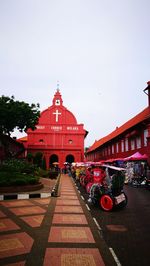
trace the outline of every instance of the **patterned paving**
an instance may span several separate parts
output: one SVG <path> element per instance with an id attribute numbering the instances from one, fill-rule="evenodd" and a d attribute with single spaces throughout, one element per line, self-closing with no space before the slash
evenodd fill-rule
<path id="1" fill-rule="evenodd" d="M 0 206 L 3 210 L 0 210 L 0 264 L 1 266 L 5 258 L 6 260 L 10 259 L 10 263 L 5 263 L 5 265 L 14 266 L 24 266 L 26 262 L 23 259 L 15 263 L 11 263 L 11 257 L 12 259 L 16 256 L 23 256 L 31 251 L 31 249 L 34 243 L 34 239 L 29 235 L 29 233 L 24 231 L 24 223 L 21 227 L 15 222 L 21 221 L 26 223 L 29 227 L 33 228 L 40 227 L 44 217 L 46 210 L 45 208 L 50 201 L 50 197 L 49 199 L 45 199 L 23 200 L 15 200 L 1 201 Z M 5 211 L 9 211 L 9 213 L 5 215 Z M 11 213 L 17 215 L 13 217 L 11 215 Z M 41 206 L 37 206 L 38 203 Z"/>
<path id="2" fill-rule="evenodd" d="M 7 216 L 1 211 L 0 212 L 0 218 L 5 217 Z"/>
<path id="3" fill-rule="evenodd" d="M 20 227 L 14 223 L 11 219 L 7 218 L 3 218 L 5 219 L 0 219 L 0 232 L 12 230 L 16 230 L 21 228 Z"/>
<path id="4" fill-rule="evenodd" d="M 1 205 L 8 207 L 15 207 L 24 206 L 28 206 L 33 205 L 31 206 L 35 205 L 31 202 L 27 200 L 13 200 L 15 201 L 10 201 L 6 202 L 8 201 L 4 202 L 6 201 L 2 202 L 1 201 Z"/>
<path id="5" fill-rule="evenodd" d="M 46 205 L 50 203 L 50 198 L 45 198 L 41 199 L 34 199 L 34 201 L 35 203 L 46 204 Z"/>
<path id="6" fill-rule="evenodd" d="M 0 239 L 0 258 L 1 258 L 18 255 L 26 253 L 28 253 L 31 249 L 33 243 L 33 239 L 28 235 L 25 233 L 18 233 L 14 234 L 2 235 Z"/>
<path id="7" fill-rule="evenodd" d="M 45 215 L 37 215 L 35 216 L 21 217 L 22 220 L 32 227 L 39 227 L 41 224 L 43 220 L 44 216 Z"/>
<path id="8" fill-rule="evenodd" d="M 64 199 L 58 199 L 56 203 L 56 205 L 64 205 L 62 206 L 66 205 L 69 206 L 69 205 L 73 206 L 77 206 L 80 205 L 80 204 L 79 200 Z"/>
<path id="9" fill-rule="evenodd" d="M 37 198 L 22 200 L 16 200 L 0 201 L 0 265 L 19 266 L 29 266 L 33 265 L 40 266 L 88 266 L 103 266 L 105 265 L 93 233 L 93 227 L 90 226 L 89 221 L 81 203 L 81 200 L 70 178 L 66 175 L 62 175 L 61 180 L 61 192 L 59 198 Z"/>
<path id="10" fill-rule="evenodd" d="M 48 242 L 56 242 L 56 243 L 60 242 L 64 242 L 81 243 L 93 243 L 95 242 L 93 238 L 92 234 L 89 228 L 85 227 L 53 227 L 52 225 L 50 232 L 48 240 Z"/>
<path id="11" fill-rule="evenodd" d="M 48 248 L 47 250 L 46 248 L 46 253 L 44 261 L 44 266 L 49 266 L 50 264 L 49 262 L 51 261 L 51 265 L 60 266 L 103 266 L 105 265 L 100 254 L 98 249 L 92 249 L 87 248 L 85 249 L 79 248 L 77 249 L 73 248 L 69 249 L 65 248 Z"/>
<path id="12" fill-rule="evenodd" d="M 37 207 L 33 206 L 35 207 L 29 207 L 15 208 L 10 208 L 10 212 L 11 210 L 14 214 L 19 215 L 24 215 L 33 214 L 40 213 L 44 213 L 47 211 L 45 210 L 40 207 L 36 206 Z"/>
<path id="13" fill-rule="evenodd" d="M 83 213 L 83 211 L 81 207 L 79 206 L 56 206 L 55 211 L 57 213 Z"/>
<path id="14" fill-rule="evenodd" d="M 87 221 L 85 215 L 79 214 L 81 215 L 75 214 L 54 214 L 52 223 L 55 224 L 81 224 L 79 225 L 87 224 Z"/>
<path id="15" fill-rule="evenodd" d="M 74 196 L 67 195 L 63 194 L 65 195 L 61 195 L 61 199 L 69 199 L 67 200 L 71 199 L 70 200 L 74 199 L 78 199 L 78 197 L 73 195 Z"/>

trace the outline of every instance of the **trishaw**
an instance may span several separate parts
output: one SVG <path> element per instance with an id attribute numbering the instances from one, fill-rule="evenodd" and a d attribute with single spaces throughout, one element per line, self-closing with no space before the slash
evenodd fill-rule
<path id="1" fill-rule="evenodd" d="M 99 204 L 100 207 L 105 211 L 111 211 L 117 207 L 124 208 L 127 204 L 127 196 L 123 190 L 124 183 L 125 179 L 125 173 L 126 169 L 114 166 L 107 165 L 103 164 L 102 167 L 105 169 L 106 175 L 103 181 L 103 183 L 94 183 L 91 187 L 88 202 L 92 202 L 94 204 Z"/>
<path id="2" fill-rule="evenodd" d="M 95 167 L 92 172 L 92 179 L 87 182 L 86 187 L 86 192 L 89 193 L 90 193 L 91 188 L 93 184 L 102 184 L 105 177 L 105 173 L 103 169 L 99 167 Z"/>

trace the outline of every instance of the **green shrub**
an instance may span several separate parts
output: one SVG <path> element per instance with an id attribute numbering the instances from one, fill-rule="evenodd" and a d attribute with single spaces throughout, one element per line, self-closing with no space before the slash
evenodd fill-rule
<path id="1" fill-rule="evenodd" d="M 35 176 L 21 174 L 11 175 L 11 176 L 10 178 L 10 174 L 6 173 L 8 172 L 0 172 L 0 185 L 1 187 L 8 186 L 16 186 L 14 185 L 18 186 L 32 184 L 37 184 L 39 181 L 39 177 Z"/>
<path id="2" fill-rule="evenodd" d="M 35 174 L 36 167 L 32 164 L 29 163 L 24 160 L 9 160 L 4 162 L 2 163 L 4 164 L 0 165 L 0 185 L 1 187 L 8 186 L 13 186 L 17 185 L 21 186 L 22 185 L 32 184 L 36 184 L 40 181 L 39 180 L 40 177 L 36 175 Z"/>
<path id="3" fill-rule="evenodd" d="M 38 152 L 34 155 L 33 162 L 33 163 L 39 167 L 42 167 L 42 161 L 43 153 L 42 152 Z"/>
<path id="4" fill-rule="evenodd" d="M 26 179 L 18 178 L 17 179 L 13 179 L 11 183 L 10 184 L 10 185 L 15 186 L 23 186 L 28 184 L 27 180 Z"/>
<path id="5" fill-rule="evenodd" d="M 49 170 L 45 170 L 40 168 L 38 168 L 35 172 L 36 175 L 40 177 L 49 177 Z"/>
<path id="6" fill-rule="evenodd" d="M 28 162 L 32 162 L 33 158 L 33 154 L 32 153 L 28 153 L 27 156 L 27 158 Z"/>
<path id="7" fill-rule="evenodd" d="M 39 177 L 35 177 L 33 179 L 32 177 L 29 181 L 29 184 L 37 184 L 39 181 Z"/>
<path id="8" fill-rule="evenodd" d="M 8 160 L 3 162 L 0 166 L 0 171 L 18 172 L 23 173 L 34 174 L 35 169 L 36 171 L 36 166 L 32 164 L 27 162 L 28 161 L 23 160 L 11 159 L 13 160 Z"/>
<path id="9" fill-rule="evenodd" d="M 43 158 L 42 163 L 42 169 L 45 170 L 46 170 L 46 162 L 45 158 Z"/>

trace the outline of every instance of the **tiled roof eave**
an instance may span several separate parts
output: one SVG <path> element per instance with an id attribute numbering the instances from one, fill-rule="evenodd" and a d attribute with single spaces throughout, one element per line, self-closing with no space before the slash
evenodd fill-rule
<path id="1" fill-rule="evenodd" d="M 87 150 L 87 154 L 95 151 L 102 146 L 110 141 L 111 141 L 119 136 L 123 135 L 129 130 L 133 128 L 139 124 L 145 121 L 150 120 L 150 108 L 148 107 L 141 112 L 137 115 L 129 120 L 120 127 L 116 129 L 116 130 L 112 132 L 108 135 L 103 138 L 102 138 L 91 146 L 91 150 L 90 148 L 88 152 Z"/>

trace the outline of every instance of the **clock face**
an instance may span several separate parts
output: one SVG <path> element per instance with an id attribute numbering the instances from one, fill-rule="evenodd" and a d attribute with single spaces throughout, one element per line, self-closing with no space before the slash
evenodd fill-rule
<path id="1" fill-rule="evenodd" d="M 57 106 L 60 105 L 60 100 L 58 98 L 55 102 L 55 106 L 56 104 Z"/>

